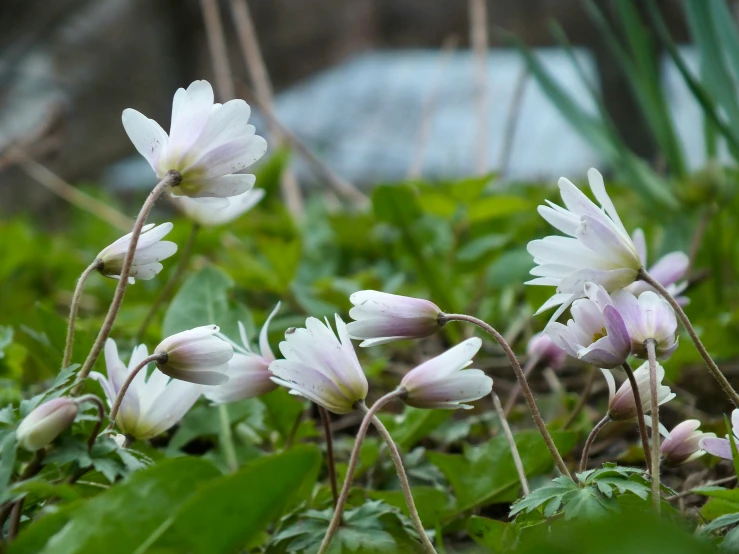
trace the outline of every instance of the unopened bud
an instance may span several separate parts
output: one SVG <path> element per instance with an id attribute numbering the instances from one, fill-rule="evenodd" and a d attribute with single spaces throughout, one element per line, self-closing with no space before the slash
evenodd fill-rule
<path id="1" fill-rule="evenodd" d="M 71 426 L 75 419 L 78 412 L 78 405 L 74 400 L 66 397 L 61 397 L 49 401 L 37 407 L 28 414 L 18 427 L 16 433 L 19 444 L 28 451 L 34 452 L 46 446 L 52 442 L 63 432 Z"/>
<path id="2" fill-rule="evenodd" d="M 705 450 L 702 449 L 700 445 L 702 439 L 707 438 L 715 438 L 715 434 L 711 433 L 704 433 L 698 430 L 701 424 L 699 420 L 692 419 L 683 422 L 676 426 L 662 444 L 660 450 L 665 462 L 674 466 L 692 461 L 705 454 Z"/>
<path id="3" fill-rule="evenodd" d="M 527 346 L 527 353 L 529 357 L 535 357 L 543 364 L 555 370 L 560 369 L 566 361 L 567 353 L 552 340 L 547 333 L 541 332 L 531 337 Z"/>
<path id="4" fill-rule="evenodd" d="M 225 374 L 228 363 L 233 356 L 233 347 L 228 343 L 214 336 L 220 329 L 215 325 L 207 325 L 178 333 L 167 338 L 159 344 L 153 354 L 161 356 L 156 365 L 162 373 L 175 379 L 205 385 L 218 385 L 225 382 L 229 379 Z"/>

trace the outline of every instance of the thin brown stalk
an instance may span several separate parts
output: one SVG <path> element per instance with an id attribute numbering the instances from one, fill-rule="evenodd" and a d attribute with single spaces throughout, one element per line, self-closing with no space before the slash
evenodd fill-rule
<path id="1" fill-rule="evenodd" d="M 488 171 L 489 133 L 489 113 L 487 83 L 488 28 L 486 0 L 469 0 L 470 34 L 470 40 L 475 57 L 476 97 L 476 105 L 478 129 L 477 134 L 476 171 L 480 176 Z"/>
<path id="2" fill-rule="evenodd" d="M 661 497 L 660 490 L 660 444 L 659 421 L 659 409 L 658 386 L 655 339 L 648 339 L 645 343 L 649 362 L 650 382 L 651 408 L 651 473 L 652 501 L 654 510 L 659 514 Z"/>
<path id="3" fill-rule="evenodd" d="M 606 414 L 594 427 L 588 437 L 584 446 L 579 467 L 579 473 L 586 471 L 589 458 L 590 450 L 595 439 L 604 426 L 611 421 L 610 417 Z"/>
<path id="4" fill-rule="evenodd" d="M 520 455 L 504 411 L 499 398 L 495 391 L 492 391 L 491 394 L 494 406 L 504 433 L 509 444 L 514 462 L 519 478 L 524 496 L 526 496 L 530 493 L 530 489 L 527 480 Z"/>
<path id="5" fill-rule="evenodd" d="M 233 18 L 242 52 L 250 78 L 255 88 L 257 96 L 267 112 L 272 113 L 273 95 L 271 83 L 258 40 L 256 32 L 246 0 L 231 0 L 231 7 Z M 290 168 L 284 168 L 281 177 L 281 188 L 283 197 L 290 213 L 296 216 L 301 216 L 304 211 L 304 204 L 300 188 L 294 173 Z M 283 141 L 280 130 L 270 122 L 269 134 L 275 146 L 279 147 Z"/>
<path id="6" fill-rule="evenodd" d="M 162 304 L 170 299 L 173 292 L 180 280 L 186 269 L 191 256 L 196 238 L 200 227 L 197 223 L 193 223 L 191 231 L 185 244 L 179 254 L 179 259 L 173 274 L 162 289 L 160 293 L 152 304 L 144 320 L 136 333 L 135 343 L 140 343 L 143 339 L 148 328 Z"/>
<path id="7" fill-rule="evenodd" d="M 64 180 L 47 168 L 34 160 L 18 148 L 12 148 L 8 155 L 24 172 L 50 191 L 76 207 L 109 223 L 119 229 L 127 231 L 133 226 L 133 220 L 106 204 L 84 193 Z"/>
<path id="8" fill-rule="evenodd" d="M 509 360 L 520 385 L 533 419 L 555 463 L 562 474 L 571 478 L 571 475 L 554 442 L 539 411 L 533 395 L 516 355 L 500 333 L 487 323 L 475 317 L 464 314 L 442 314 L 439 319 L 440 323 L 444 324 L 450 321 L 462 321 L 471 323 L 476 325 L 491 335 L 502 348 Z"/>
<path id="9" fill-rule="evenodd" d="M 510 393 L 507 401 L 505 405 L 504 414 L 507 417 L 514 406 L 521 392 L 521 387 L 517 381 Z M 523 370 L 523 375 L 527 378 L 536 366 L 538 363 L 540 358 L 537 356 L 532 356 L 527 360 Z"/>
<path id="10" fill-rule="evenodd" d="M 108 417 L 110 422 L 108 428 L 111 429 L 114 427 L 117 414 L 127 391 L 137 374 L 150 363 L 155 362 L 159 362 L 166 363 L 167 354 L 156 353 L 147 357 L 143 360 L 127 375 L 126 379 L 121 386 L 113 404 Z"/>
<path id="11" fill-rule="evenodd" d="M 226 41 L 221 17 L 217 0 L 200 0 L 200 4 L 206 31 L 210 54 L 214 72 L 216 85 L 222 102 L 227 102 L 235 97 L 234 83 L 229 61 Z"/>
<path id="12" fill-rule="evenodd" d="M 739 395 L 726 378 L 712 358 L 698 336 L 689 319 L 680 305 L 669 292 L 656 280 L 652 277 L 642 268 L 639 272 L 638 278 L 646 282 L 654 288 L 671 306 L 691 338 L 712 375 L 717 381 L 725 393 L 734 404 L 739 408 Z"/>
<path id="13" fill-rule="evenodd" d="M 127 285 L 131 267 L 140 235 L 147 218 L 156 201 L 168 186 L 177 186 L 181 181 L 181 174 L 171 169 L 164 178 L 154 188 L 149 194 L 140 211 L 131 234 L 130 244 L 122 266 L 119 280 L 109 309 L 100 331 L 89 354 L 76 378 L 76 384 L 71 393 L 78 394 L 84 381 L 93 367 L 109 335 L 122 303 Z"/>
<path id="14" fill-rule="evenodd" d="M 80 301 L 85 283 L 90 274 L 97 270 L 101 267 L 101 261 L 96 259 L 83 271 L 77 282 L 71 302 L 69 319 L 62 364 L 61 368 L 64 369 L 70 365 L 73 349 L 75 329 L 78 310 Z"/>
<path id="15" fill-rule="evenodd" d="M 87 395 L 82 395 L 77 401 L 79 405 L 85 402 L 90 402 L 96 406 L 98 413 L 98 417 L 91 433 L 88 439 L 88 450 L 91 451 L 98 436 L 105 418 L 105 407 L 101 399 L 94 395 L 91 394 Z"/>
<path id="16" fill-rule="evenodd" d="M 650 471 L 652 466 L 650 445 L 645 421 L 645 417 L 641 397 L 635 377 L 632 369 L 628 363 L 624 362 L 622 366 L 625 371 L 631 387 L 634 398 L 638 426 L 646 463 L 647 467 Z"/>

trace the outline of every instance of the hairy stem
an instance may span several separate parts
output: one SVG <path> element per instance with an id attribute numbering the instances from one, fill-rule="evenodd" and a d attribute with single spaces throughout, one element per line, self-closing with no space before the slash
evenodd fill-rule
<path id="1" fill-rule="evenodd" d="M 659 421 L 659 402 L 657 390 L 658 386 L 656 352 L 654 339 L 647 339 L 645 342 L 649 362 L 651 405 L 651 470 L 652 500 L 654 509 L 659 515 L 661 498 L 660 491 L 660 444 Z"/>
<path id="2" fill-rule="evenodd" d="M 492 391 L 491 394 L 494 406 L 504 433 L 509 444 L 514 462 L 519 478 L 524 496 L 528 495 L 530 491 L 520 455 L 504 411 L 499 398 L 495 391 Z"/>
<path id="3" fill-rule="evenodd" d="M 590 366 L 590 372 L 587 378 L 585 385 L 576 405 L 563 427 L 563 431 L 569 429 L 582 411 L 589 396 L 596 377 L 596 369 L 592 366 Z"/>
<path id="4" fill-rule="evenodd" d="M 390 452 L 401 486 L 409 512 L 410 518 L 427 552 L 436 554 L 436 550 L 427 535 L 424 528 L 414 502 L 409 482 L 404 467 L 400 453 L 391 436 L 385 427 L 377 417 L 372 416 L 372 422 L 385 441 Z M 364 410 L 368 410 L 364 406 Z"/>
<path id="5" fill-rule="evenodd" d="M 76 319 L 80 301 L 85 282 L 91 273 L 99 269 L 103 263 L 100 260 L 96 259 L 83 271 L 78 280 L 73 295 L 70 306 L 70 312 L 69 319 L 62 364 L 61 368 L 63 369 L 69 366 L 72 359 Z"/>
<path id="6" fill-rule="evenodd" d="M 587 438 L 586 442 L 584 446 L 579 467 L 579 473 L 586 471 L 589 458 L 590 450 L 594 441 L 599 433 L 611 420 L 607 413 L 594 427 Z"/>
<path id="7" fill-rule="evenodd" d="M 624 362 L 622 366 L 625 371 L 631 387 L 634 398 L 636 412 L 639 431 L 646 463 L 648 469 L 651 470 L 651 456 L 650 445 L 646 428 L 645 417 L 641 397 L 635 377 L 632 369 L 628 363 Z"/>
<path id="8" fill-rule="evenodd" d="M 330 423 L 330 417 L 328 411 L 321 406 L 318 406 L 319 411 L 324 431 L 327 456 L 327 465 L 329 478 L 332 494 L 334 508 L 336 508 L 338 500 L 338 490 L 335 463 L 332 434 Z"/>
<path id="9" fill-rule="evenodd" d="M 138 373 L 147 366 L 150 362 L 166 362 L 166 354 L 156 353 L 142 360 L 128 375 L 126 379 L 121 386 L 112 407 L 108 417 L 110 422 L 108 428 L 109 429 L 113 428 L 119 410 L 125 395 L 129 387 Z"/>
<path id="10" fill-rule="evenodd" d="M 689 319 L 680 305 L 670 293 L 656 280 L 652 277 L 642 268 L 639 272 L 638 277 L 653 287 L 672 307 L 683 325 L 687 331 L 712 375 L 717 381 L 726 394 L 735 406 L 739 407 L 739 395 L 723 374 L 708 352 L 698 336 Z"/>
<path id="11" fill-rule="evenodd" d="M 221 446 L 229 472 L 235 472 L 238 468 L 238 460 L 236 455 L 227 404 L 219 404 L 218 409 L 219 413 L 220 431 L 219 435 Z"/>
<path id="12" fill-rule="evenodd" d="M 93 367 L 109 335 L 122 303 L 127 285 L 131 267 L 135 254 L 141 232 L 148 216 L 155 202 L 168 186 L 176 186 L 181 182 L 182 176 L 177 172 L 171 169 L 164 178 L 154 188 L 149 194 L 138 215 L 131 235 L 130 244 L 123 263 L 119 280 L 110 306 L 104 322 L 89 354 L 76 378 L 76 385 L 73 390 L 72 394 L 78 394 L 84 381 Z"/>
<path id="13" fill-rule="evenodd" d="M 511 391 L 504 408 L 504 413 L 507 417 L 514 406 L 521 392 L 521 385 L 517 382 Z M 539 356 L 533 356 L 528 359 L 523 369 L 523 375 L 527 378 L 539 362 Z"/>
<path id="14" fill-rule="evenodd" d="M 105 416 L 105 408 L 101 399 L 95 395 L 90 394 L 81 396 L 77 401 L 79 405 L 85 402 L 89 402 L 95 405 L 98 411 L 98 418 L 88 440 L 88 450 L 92 450 L 92 449 L 101 429 Z"/>
<path id="15" fill-rule="evenodd" d="M 192 253 L 196 237 L 200 228 L 199 224 L 193 223 L 191 231 L 185 244 L 179 254 L 179 260 L 174 272 L 152 304 L 148 312 L 136 334 L 135 343 L 141 343 L 144 336 L 148 328 L 161 306 L 165 301 L 169 300 L 176 286 L 179 282 L 186 269 Z"/>
<path id="16" fill-rule="evenodd" d="M 442 314 L 439 322 L 443 324 L 450 321 L 463 321 L 475 324 L 491 335 L 503 349 L 510 361 L 517 378 L 533 419 L 546 445 L 560 472 L 571 479 L 571 475 L 555 444 L 537 407 L 534 397 L 518 360 L 511 348 L 500 333 L 487 323 L 475 317 L 463 314 Z"/>
<path id="17" fill-rule="evenodd" d="M 406 394 L 405 390 L 400 388 L 385 395 L 376 401 L 366 412 L 356 436 L 355 443 L 350 458 L 345 479 L 341 489 L 333 516 L 317 554 L 325 554 L 335 533 L 338 529 L 351 486 L 351 484 L 357 465 L 362 444 L 374 416 L 382 407 L 393 399 L 401 397 Z M 360 407 L 365 405 L 361 403 Z"/>

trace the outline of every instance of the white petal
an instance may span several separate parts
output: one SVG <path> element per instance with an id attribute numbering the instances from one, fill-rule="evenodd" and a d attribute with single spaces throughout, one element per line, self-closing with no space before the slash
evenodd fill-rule
<path id="1" fill-rule="evenodd" d="M 157 171 L 159 160 L 162 152 L 166 147 L 168 143 L 168 136 L 158 123 L 135 110 L 131 109 L 125 109 L 122 114 L 122 122 L 125 130 L 137 151 L 148 161 L 154 171 Z"/>
<path id="2" fill-rule="evenodd" d="M 214 98 L 211 85 L 206 81 L 194 81 L 187 90 L 180 88 L 174 95 L 168 152 L 169 161 L 175 158 L 181 159 L 196 142 L 202 133 L 211 115 Z M 173 168 L 159 168 L 165 171 Z"/>

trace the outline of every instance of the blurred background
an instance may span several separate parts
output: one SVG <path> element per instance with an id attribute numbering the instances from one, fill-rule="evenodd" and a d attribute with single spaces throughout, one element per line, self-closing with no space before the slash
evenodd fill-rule
<path id="1" fill-rule="evenodd" d="M 626 146 L 641 157 L 659 163 L 660 154 L 625 74 L 615 59 L 608 37 L 594 21 L 595 10 L 620 39 L 627 39 L 619 3 L 546 0 L 351 0 L 58 0 L 3 0 L 0 13 L 0 154 L 13 144 L 69 182 L 93 181 L 114 189 L 150 186 L 149 166 L 137 156 L 120 123 L 120 111 L 130 106 L 168 126 L 173 91 L 197 79 L 218 80 L 205 22 L 224 40 L 234 96 L 245 97 L 265 82 L 273 89 L 275 116 L 339 176 L 365 188 L 379 181 L 399 181 L 408 177 L 451 178 L 494 172 L 503 180 L 553 180 L 561 175 L 578 176 L 591 166 L 613 162 L 563 115 L 510 40 L 513 35 L 532 49 L 541 65 L 583 113 L 597 118 L 599 100 Z M 657 46 L 653 78 L 659 82 L 690 169 L 703 166 L 701 109 L 662 47 Z M 27 209 L 46 214 L 56 213 L 58 201 L 7 154 L 0 165 L 0 211 L 5 214 Z M 666 0 L 655 3 L 676 43 L 689 41 L 681 2 Z M 321 179 L 297 155 L 293 165 L 301 186 L 322 186 Z M 244 55 L 244 41 L 256 40 L 266 73 L 254 70 Z M 633 5 L 649 37 L 654 34 L 644 6 Z M 256 114 L 258 130 L 268 133 L 267 122 Z M 687 62 L 695 68 L 695 54 L 689 47 L 685 53 Z"/>

